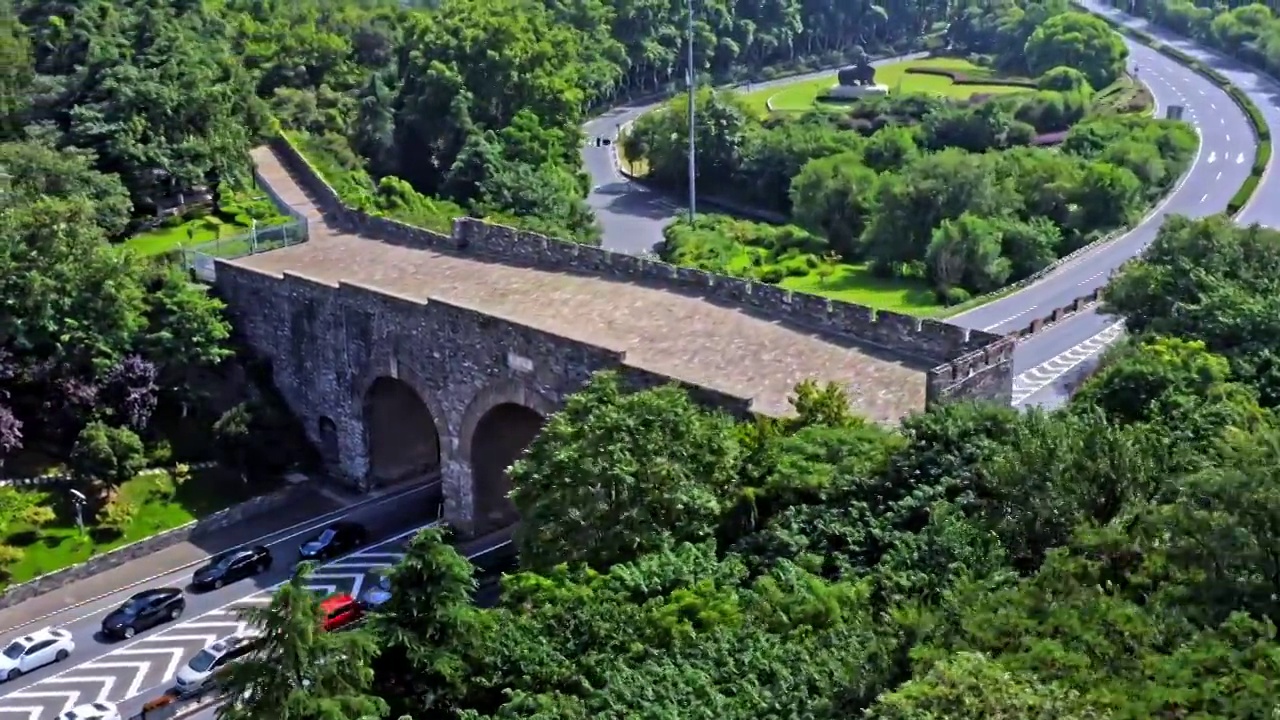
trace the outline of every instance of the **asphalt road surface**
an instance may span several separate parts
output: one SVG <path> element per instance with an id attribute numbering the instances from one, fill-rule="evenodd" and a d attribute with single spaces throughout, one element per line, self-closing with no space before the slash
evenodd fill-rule
<path id="1" fill-rule="evenodd" d="M 1106 345 L 1122 335 L 1115 318 L 1103 317 L 1092 310 L 1064 323 L 1063 327 L 1043 336 L 1053 341 L 1037 343 L 1038 338 L 1025 342 L 1015 356 L 1015 371 L 1020 374 L 1014 384 L 1015 403 L 1055 407 L 1064 404 L 1078 384 L 1095 367 Z M 1091 11 L 1147 33 L 1216 70 L 1244 92 L 1262 113 L 1274 138 L 1280 130 L 1280 84 L 1264 74 L 1177 35 L 1092 0 L 1081 0 L 1081 4 Z M 1204 182 L 1203 177 L 1210 174 L 1198 204 L 1195 191 L 1176 194 L 1164 211 L 1196 217 L 1225 210 L 1225 201 L 1220 204 L 1208 189 L 1219 183 L 1227 184 L 1229 196 L 1248 174 L 1219 177 L 1216 172 L 1203 173 L 1193 168 L 1185 185 Z M 1233 101 L 1226 108 L 1237 120 L 1223 118 L 1223 103 L 1212 101 L 1206 113 L 1202 104 L 1197 108 L 1195 121 L 1206 149 L 1216 141 L 1235 143 L 1239 136 L 1237 128 L 1246 118 Z M 1280 179 L 1269 167 L 1248 205 L 1237 216 L 1238 223 L 1280 227 L 1280 205 L 1272 200 L 1280 195 Z M 1147 71 L 1149 61 L 1142 58 L 1142 77 L 1159 97 L 1173 87 L 1187 97 L 1196 97 L 1188 86 L 1173 79 L 1172 70 L 1191 75 L 1204 86 L 1212 84 L 1170 59 L 1132 41 L 1130 47 L 1162 62 L 1150 76 Z M 1247 169 L 1252 163 L 1252 152 L 1246 152 L 1246 163 L 1237 163 L 1238 169 Z M 1252 129 L 1245 125 L 1246 137 L 1253 139 Z"/>
<path id="2" fill-rule="evenodd" d="M 514 571 L 518 564 L 516 556 L 509 543 L 503 543 L 482 550 L 469 556 L 477 571 L 478 586 L 475 601 L 478 606 L 489 607 L 496 603 L 500 589 L 500 580 L 503 573 Z M 216 720 L 216 704 L 207 704 L 198 710 L 182 714 L 182 720 Z M 136 713 L 137 708 L 131 704 L 128 708 Z"/>
<path id="3" fill-rule="evenodd" d="M 130 595 L 152 587 L 187 587 L 193 568 L 183 570 L 39 622 L 39 627 L 55 625 L 73 632 L 77 650 L 66 662 L 45 667 L 0 686 L 0 720 L 51 720 L 60 712 L 75 705 L 102 700 L 119 703 L 124 718 L 140 710 L 142 703 L 166 691 L 178 669 L 206 644 L 241 628 L 235 611 L 248 604 L 267 602 L 270 589 L 290 577 L 300 544 L 333 519 L 311 527 L 303 527 L 268 537 L 260 543 L 269 545 L 274 557 L 273 568 L 263 575 L 229 585 L 219 590 L 198 594 L 187 591 L 187 609 L 179 621 L 141 632 L 133 640 L 112 643 L 99 638 L 101 618 Z M 434 517 L 440 490 L 437 482 L 390 495 L 372 504 L 354 509 L 345 518 L 364 523 L 370 530 L 372 542 L 359 551 L 318 568 L 307 585 L 325 592 L 358 592 L 378 570 L 392 565 L 402 555 L 401 542 Z M 29 626 L 5 636 L 3 643 L 19 635 Z"/>
<path id="4" fill-rule="evenodd" d="M 1130 233 L 1061 268 L 1031 287 L 949 319 L 960 326 L 1002 333 L 1011 332 L 1097 288 L 1105 286 L 1112 272 L 1151 243 L 1168 213 L 1198 217 L 1223 212 L 1233 194 L 1250 172 L 1257 141 L 1242 110 L 1221 90 L 1204 77 L 1140 43 L 1127 40 L 1131 51 L 1131 65 L 1154 94 L 1159 117 L 1174 104 L 1184 107 L 1183 119 L 1196 127 L 1202 140 L 1190 171 L 1152 213 Z M 1059 404 L 1068 396 L 1079 376 L 1096 362 L 1100 349 L 1118 336 L 1114 319 L 1103 317 L 1090 310 L 1021 344 L 1015 354 L 1015 404 Z M 661 230 L 683 210 L 679 200 L 626 181 L 615 168 L 609 147 L 596 148 L 592 142 L 582 153 L 595 187 L 588 199 L 604 229 L 604 247 L 629 253 L 644 252 L 661 239 Z M 619 128 L 657 106 L 653 103 L 639 103 L 609 112 L 583 126 L 589 137 L 615 137 Z M 827 71 L 773 82 L 769 86 L 785 85 L 804 78 L 832 74 Z M 1246 209 L 1245 219 L 1269 203 L 1254 203 Z M 1273 104 L 1269 96 L 1253 97 L 1260 107 Z M 1236 73 L 1252 74 L 1233 65 Z M 1266 83 L 1259 78 L 1254 84 L 1262 88 Z M 1276 182 L 1270 174 L 1266 184 Z"/>

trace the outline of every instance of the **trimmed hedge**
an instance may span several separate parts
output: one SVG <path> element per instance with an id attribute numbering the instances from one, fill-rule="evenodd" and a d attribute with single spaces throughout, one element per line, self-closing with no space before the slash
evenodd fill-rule
<path id="1" fill-rule="evenodd" d="M 1227 78 L 1202 62 L 1179 50 L 1161 43 L 1148 33 L 1132 29 L 1105 16 L 1098 16 L 1119 32 L 1135 39 L 1201 74 L 1225 91 L 1244 112 L 1258 140 L 1255 158 L 1250 174 L 1228 203 L 1227 211 L 1231 216 L 1239 213 L 1250 200 L 1267 169 L 1272 152 L 1270 131 L 1263 115 L 1243 91 L 1229 82 Z M 1077 6 L 1081 10 L 1087 12 L 1084 8 Z"/>
<path id="2" fill-rule="evenodd" d="M 962 72 L 947 70 L 943 68 L 927 67 L 910 67 L 903 70 L 907 74 L 914 74 L 938 76 L 948 78 L 956 85 L 974 85 L 1018 87 L 1034 89 L 1038 87 L 1037 82 L 1030 80 L 990 78 L 976 78 Z"/>

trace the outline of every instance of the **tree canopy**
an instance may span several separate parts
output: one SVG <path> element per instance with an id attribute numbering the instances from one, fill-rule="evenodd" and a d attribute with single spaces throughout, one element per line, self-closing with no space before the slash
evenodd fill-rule
<path id="1" fill-rule="evenodd" d="M 978 17 L 968 5 L 951 8 L 947 53 L 973 56 L 1023 90 L 959 101 L 932 94 L 892 91 L 844 105 L 825 104 L 803 113 L 778 112 L 762 117 L 733 92 L 702 90 L 696 96 L 698 165 L 696 181 L 704 193 L 796 225 L 783 231 L 721 220 L 669 225 L 662 248 L 664 260 L 771 283 L 804 276 L 836 259 L 850 265 L 866 265 L 879 275 L 927 281 L 945 304 L 963 302 L 1027 277 L 1094 240 L 1131 223 L 1173 186 L 1189 165 L 1199 141 L 1188 124 L 1117 112 L 1097 98 L 1122 75 L 1128 51 L 1118 33 L 1094 16 L 1068 11 L 1062 2 L 992 5 L 993 17 Z M 647 162 L 646 179 L 662 187 L 681 188 L 688 184 L 686 96 L 638 119 L 623 142 L 626 156 Z M 920 72 L 948 72 L 921 66 Z"/>

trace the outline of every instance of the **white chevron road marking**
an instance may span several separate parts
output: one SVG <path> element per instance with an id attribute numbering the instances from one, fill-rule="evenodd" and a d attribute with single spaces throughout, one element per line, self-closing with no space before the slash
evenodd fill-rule
<path id="1" fill-rule="evenodd" d="M 359 597 L 359 593 L 365 576 L 365 572 L 357 573 L 331 573 L 317 572 L 310 577 L 313 579 L 337 579 L 350 580 L 352 584 L 351 589 L 347 592 L 353 597 Z"/>
<path id="2" fill-rule="evenodd" d="M 153 655 L 166 654 L 170 657 L 166 671 L 162 677 L 172 677 L 177 671 L 178 667 L 182 662 L 185 652 L 182 648 L 157 648 L 153 649 L 129 649 L 117 651 L 115 654 L 124 656 Z"/>
<path id="3" fill-rule="evenodd" d="M 60 699 L 63 701 L 61 706 L 53 705 L 56 708 L 55 713 L 60 713 L 75 706 L 81 694 L 78 692 L 37 692 L 33 693 L 16 693 L 8 697 L 16 697 L 21 699 L 38 700 L 47 698 L 56 700 Z M 48 712 L 49 705 L 47 705 L 40 710 L 43 712 Z M 1 713 L 5 709 L 0 709 Z"/>
<path id="4" fill-rule="evenodd" d="M 1020 405 L 1030 397 L 1062 376 L 1098 353 L 1124 335 L 1124 323 L 1122 321 L 1110 325 L 1093 337 L 1089 338 L 1055 357 L 1017 376 L 1013 383 L 1013 405 Z"/>
<path id="5" fill-rule="evenodd" d="M 137 672 L 127 691 L 127 697 L 131 697 L 139 693 L 141 689 L 141 685 L 151 667 L 151 663 L 145 662 L 116 662 L 102 663 L 94 662 L 81 666 L 96 670 L 116 668 L 131 668 L 136 670 Z M 98 699 L 105 699 L 105 692 L 103 698 Z"/>
<path id="6" fill-rule="evenodd" d="M 90 677 L 54 677 L 44 680 L 39 684 L 68 684 L 75 683 L 80 684 L 101 683 L 102 689 L 88 702 L 95 702 L 105 700 L 115 685 L 117 678 L 105 676 L 92 676 Z M 8 697 L 27 699 L 33 699 L 45 697 L 63 697 L 67 698 L 68 707 L 74 706 L 75 701 L 87 695 L 83 691 L 57 692 L 23 692 L 10 694 Z"/>
<path id="7" fill-rule="evenodd" d="M 19 691 L 0 697 L 0 720 L 49 720 L 53 716 L 82 703 L 108 700 L 120 702 L 161 687 L 143 688 L 147 677 L 163 669 L 163 677 L 167 682 L 177 673 L 192 643 L 206 645 L 224 636 L 247 629 L 247 624 L 239 619 L 239 613 L 248 607 L 269 604 L 275 590 L 288 581 L 282 581 L 248 596 L 235 599 L 222 606 L 151 635 L 139 637 L 95 659 L 65 670 Z M 352 582 L 357 593 L 368 569 L 386 567 L 404 557 L 404 553 L 361 551 L 319 567 L 313 576 L 331 582 L 306 582 L 306 587 L 331 594 Z M 430 523 L 379 542 L 375 547 L 382 547 L 399 541 L 437 523 Z M 62 689 L 74 684 L 87 686 L 79 691 Z M 118 677 L 105 675 L 112 670 Z"/>
<path id="8" fill-rule="evenodd" d="M 188 634 L 184 635 L 158 635 L 154 637 L 146 638 L 141 642 L 155 642 L 178 641 L 186 642 L 191 641 L 195 641 L 200 642 L 202 646 L 210 644 L 217 641 L 221 636 L 217 634 Z"/>

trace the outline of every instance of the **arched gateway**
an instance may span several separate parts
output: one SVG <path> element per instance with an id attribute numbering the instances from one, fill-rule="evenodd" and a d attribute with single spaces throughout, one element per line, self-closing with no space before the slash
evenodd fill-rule
<path id="1" fill-rule="evenodd" d="M 435 419 L 424 401 L 412 387 L 403 380 L 384 376 L 374 379 L 365 393 L 363 407 L 364 424 L 369 464 L 369 479 L 375 484 L 387 484 L 436 472 L 441 465 L 440 438 Z"/>

